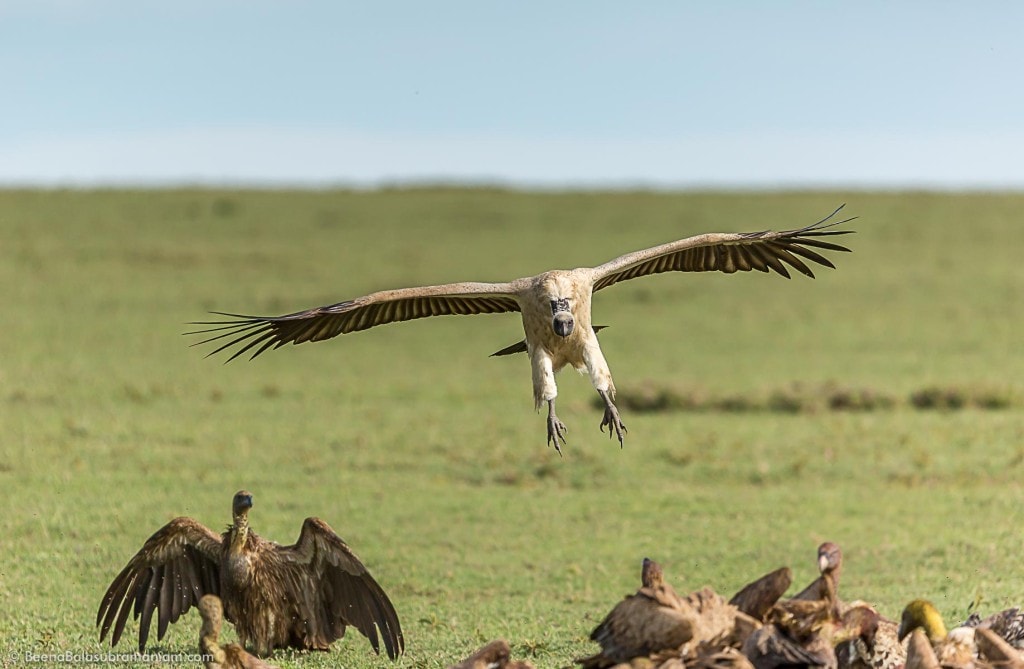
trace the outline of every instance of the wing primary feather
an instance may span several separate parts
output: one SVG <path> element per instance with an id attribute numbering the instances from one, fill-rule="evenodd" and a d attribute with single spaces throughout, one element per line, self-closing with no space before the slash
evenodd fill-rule
<path id="1" fill-rule="evenodd" d="M 263 323 L 252 323 L 244 326 L 232 325 L 217 329 L 216 331 L 225 331 L 220 334 L 200 340 L 189 345 L 191 347 L 197 346 L 248 332 L 247 336 L 251 336 L 254 330 L 258 330 L 268 326 Z M 183 335 L 199 334 L 203 334 L 215 331 L 215 330 L 203 330 L 205 331 L 189 332 L 183 333 Z"/>
<path id="2" fill-rule="evenodd" d="M 835 265 L 825 257 L 800 245 L 795 244 L 788 247 L 790 252 L 803 257 L 809 260 L 830 268 L 835 269 Z"/>
<path id="3" fill-rule="evenodd" d="M 799 243 L 804 246 L 807 246 L 840 252 L 851 252 L 851 249 L 841 245 L 810 238 L 804 237 L 801 238 Z M 826 234 L 846 234 L 856 232 L 854 231 L 838 231 L 836 232 Z"/>
<path id="4" fill-rule="evenodd" d="M 735 251 L 735 255 L 733 259 L 733 263 L 738 271 L 750 271 L 754 269 L 761 269 L 754 256 L 750 253 L 748 248 L 743 246 L 734 246 L 731 250 Z"/>
<path id="5" fill-rule="evenodd" d="M 766 244 L 778 258 L 806 276 L 814 278 L 813 272 L 801 261 L 797 258 L 784 246 L 777 243 L 770 242 Z"/>
<path id="6" fill-rule="evenodd" d="M 125 567 L 115 578 L 104 594 L 97 612 L 96 621 L 98 627 L 103 619 L 109 617 L 109 610 L 118 608 L 113 604 L 121 602 L 127 589 L 125 587 L 125 583 L 135 579 L 129 567 Z"/>
<path id="7" fill-rule="evenodd" d="M 216 327 L 209 328 L 184 332 L 183 335 L 190 335 L 203 334 L 228 330 L 237 331 L 257 327 L 263 324 L 263 320 L 247 319 L 246 320 L 224 321 L 205 321 L 189 322 L 185 325 L 215 325 Z"/>
<path id="8" fill-rule="evenodd" d="M 176 568 L 175 560 L 166 565 L 165 570 L 165 576 L 160 585 L 157 609 L 157 618 L 158 622 L 157 639 L 162 640 L 170 620 L 173 610 L 174 594 L 173 592 Z"/>
<path id="9" fill-rule="evenodd" d="M 243 341 L 247 339 L 252 338 L 246 345 L 238 350 L 230 357 L 225 362 L 225 364 L 245 353 L 270 338 L 273 342 L 274 332 L 268 328 L 268 330 L 264 332 L 249 333 L 229 343 L 222 346 L 212 353 L 207 355 L 206 357 Z M 253 354 L 250 359 L 254 358 L 256 354 Z"/>
<path id="10" fill-rule="evenodd" d="M 764 271 L 772 270 L 786 278 L 790 278 L 789 273 L 781 261 L 767 250 L 758 245 L 752 245 L 748 247 L 750 252 L 758 257 L 765 266 Z"/>
<path id="11" fill-rule="evenodd" d="M 139 621 L 139 648 L 140 652 L 144 651 L 148 636 L 153 613 L 157 606 L 163 579 L 164 565 L 152 568 L 153 572 L 143 599 L 136 598 L 136 610 Z"/>
<path id="12" fill-rule="evenodd" d="M 111 637 L 111 647 L 115 646 L 119 641 L 125 627 L 129 615 L 133 608 L 130 599 L 124 599 L 117 614 L 117 618 L 114 622 L 114 628 Z"/>
<path id="13" fill-rule="evenodd" d="M 285 341 L 277 341 L 269 335 L 261 339 L 264 341 L 263 345 L 250 356 L 250 360 L 254 359 L 269 348 L 273 347 L 276 348 L 284 345 Z"/>
<path id="14" fill-rule="evenodd" d="M 120 610 L 124 608 L 126 612 L 124 617 L 127 618 L 127 612 L 131 610 L 131 605 L 126 599 L 126 595 L 133 588 L 138 574 L 126 570 L 110 587 L 103 601 L 107 604 L 105 611 L 101 607 L 100 612 L 104 613 L 103 622 L 101 629 L 100 640 L 104 638 L 117 617 Z M 115 634 L 112 638 L 112 645 L 116 645 L 116 640 L 121 635 L 115 628 Z M 99 624 L 99 615 L 96 623 Z"/>
<path id="15" fill-rule="evenodd" d="M 261 334 L 262 330 L 258 330 L 251 332 L 245 332 L 226 343 L 220 346 L 210 353 L 204 357 L 209 357 L 227 349 L 234 345 Z M 229 362 L 240 355 L 260 341 L 273 334 L 268 325 L 266 333 L 261 336 L 241 350 L 232 355 L 226 362 Z M 232 332 L 199 342 L 192 346 L 202 344 L 238 334 L 238 332 Z"/>

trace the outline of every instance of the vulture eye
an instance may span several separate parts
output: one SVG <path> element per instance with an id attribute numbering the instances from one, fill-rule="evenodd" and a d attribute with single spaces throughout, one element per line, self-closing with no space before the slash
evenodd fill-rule
<path id="1" fill-rule="evenodd" d="M 550 300 L 551 308 L 553 314 L 557 313 L 561 311 L 564 312 L 570 311 L 569 300 L 566 298 L 559 298 Z"/>

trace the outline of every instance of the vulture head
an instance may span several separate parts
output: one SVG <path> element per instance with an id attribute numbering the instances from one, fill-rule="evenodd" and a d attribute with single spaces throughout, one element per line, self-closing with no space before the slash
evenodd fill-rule
<path id="1" fill-rule="evenodd" d="M 651 588 L 655 588 L 664 582 L 663 570 L 660 564 L 645 557 L 642 562 L 641 581 L 643 587 Z"/>
<path id="2" fill-rule="evenodd" d="M 252 495 L 250 492 L 243 490 L 236 493 L 233 499 L 233 517 L 238 518 L 247 515 L 249 509 L 253 507 Z"/>
<path id="3" fill-rule="evenodd" d="M 832 542 L 825 542 L 818 547 L 818 563 L 820 574 L 832 573 L 837 579 L 842 565 L 842 556 L 841 551 L 838 545 Z"/>
<path id="4" fill-rule="evenodd" d="M 552 321 L 552 327 L 554 332 L 561 337 L 567 337 L 573 332 L 574 326 L 574 318 L 571 312 L 569 300 L 565 298 L 550 299 L 551 308 L 553 316 Z"/>

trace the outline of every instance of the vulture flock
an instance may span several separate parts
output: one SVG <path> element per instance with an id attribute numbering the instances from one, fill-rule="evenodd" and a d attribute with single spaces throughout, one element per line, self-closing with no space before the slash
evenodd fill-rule
<path id="1" fill-rule="evenodd" d="M 911 601 L 902 612 L 899 622 L 887 618 L 868 602 L 842 599 L 838 589 L 843 557 L 837 544 L 825 542 L 818 549 L 819 577 L 795 595 L 783 597 L 791 585 L 791 570 L 784 566 L 746 585 L 728 600 L 708 586 L 682 596 L 666 581 L 660 564 L 644 559 L 639 590 L 619 601 L 589 635 L 601 647 L 597 653 L 574 661 L 583 669 L 774 669 L 784 667 L 820 667 L 830 669 L 990 669 L 1001 667 L 1024 669 L 1024 612 L 1014 607 L 983 618 L 976 614 L 949 632 L 934 606 L 926 600 Z"/>
<path id="2" fill-rule="evenodd" d="M 261 538 L 249 524 L 253 495 L 243 489 L 232 498 L 232 523 L 220 534 L 190 518 L 178 517 L 157 530 L 114 578 L 101 599 L 96 618 L 100 639 L 117 645 L 131 616 L 138 626 L 138 649 L 144 652 L 154 618 L 158 639 L 191 608 L 197 608 L 202 620 L 199 647 L 208 668 L 271 667 L 263 660 L 279 648 L 326 651 L 352 627 L 394 661 L 404 653 L 405 640 L 396 610 L 387 594 L 351 549 L 322 519 L 306 518 L 296 543 L 286 546 Z M 812 265 L 835 267 L 823 253 L 850 251 L 832 240 L 853 231 L 834 229 L 852 219 L 834 220 L 842 206 L 820 221 L 796 230 L 704 234 L 629 253 L 594 267 L 550 271 L 504 283 L 458 283 L 383 291 L 321 307 L 277 317 L 257 317 L 218 312 L 225 320 L 198 323 L 203 343 L 218 342 L 213 353 L 228 350 L 232 359 L 249 352 L 253 358 L 270 348 L 323 340 L 384 324 L 431 316 L 520 312 L 526 338 L 493 354 L 526 353 L 530 360 L 536 409 L 547 408 L 546 437 L 560 454 L 568 431 L 555 412 L 555 373 L 567 365 L 587 373 L 605 408 L 599 428 L 623 443 L 626 427 L 614 402 L 615 387 L 590 315 L 593 293 L 623 281 L 662 272 L 774 272 L 789 279 L 791 269 L 813 278 Z M 982 662 L 1019 667 L 1021 617 L 1015 610 L 947 632 L 933 607 L 924 601 L 909 604 L 898 627 L 865 603 L 840 601 L 837 589 L 841 560 L 837 546 L 824 544 L 818 557 L 822 576 L 793 598 L 781 598 L 790 585 L 789 569 L 780 569 L 750 584 L 728 601 L 707 587 L 682 597 L 666 582 L 659 564 L 644 560 L 641 589 L 618 603 L 590 635 L 602 650 L 576 662 L 585 669 L 612 667 L 746 667 L 811 666 L 892 669 L 904 664 L 959 666 Z M 512 659 L 509 643 L 499 639 L 471 654 L 457 669 L 525 669 L 530 663 Z M 239 643 L 221 644 L 222 620 L 232 622 Z"/>

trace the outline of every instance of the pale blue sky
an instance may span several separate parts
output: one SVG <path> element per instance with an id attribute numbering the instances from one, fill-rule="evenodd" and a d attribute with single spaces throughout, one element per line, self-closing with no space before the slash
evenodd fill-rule
<path id="1" fill-rule="evenodd" d="M 371 184 L 397 179 L 499 181 L 525 185 L 744 186 L 1024 187 L 1024 2 L 484 2 L 322 2 L 82 0 L 0 1 L 0 184 L 208 183 Z"/>

